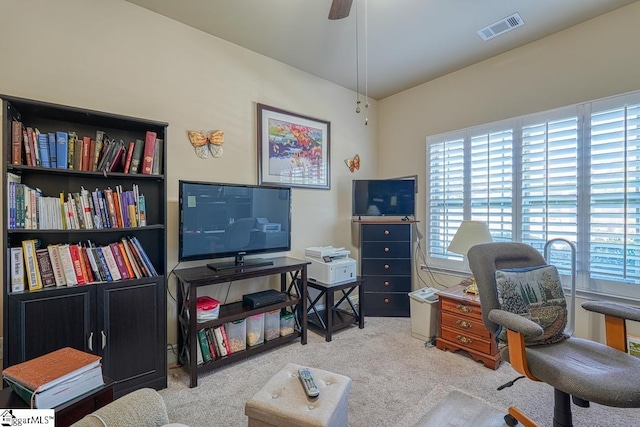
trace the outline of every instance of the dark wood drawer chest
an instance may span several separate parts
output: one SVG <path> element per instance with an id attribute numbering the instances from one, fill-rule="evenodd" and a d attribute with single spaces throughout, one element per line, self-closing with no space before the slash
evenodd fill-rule
<path id="1" fill-rule="evenodd" d="M 480 302 L 478 296 L 464 293 L 465 285 L 460 284 L 439 292 L 439 329 L 436 343 L 437 349 L 453 351 L 464 350 L 475 360 L 481 362 L 488 368 L 497 369 L 501 359 L 494 336 L 484 327 Z"/>
<path id="2" fill-rule="evenodd" d="M 411 290 L 412 284 L 412 231 L 413 223 L 401 221 L 391 222 L 372 221 L 368 222 L 360 222 L 360 261 L 361 275 L 365 282 L 364 286 L 367 311 L 367 316 L 410 317 L 410 306 L 408 294 Z"/>

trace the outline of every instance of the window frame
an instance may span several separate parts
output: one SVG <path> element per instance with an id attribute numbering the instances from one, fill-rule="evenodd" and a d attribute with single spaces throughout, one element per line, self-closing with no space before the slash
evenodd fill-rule
<path id="1" fill-rule="evenodd" d="M 575 136 L 577 145 L 576 181 L 577 189 L 576 224 L 577 269 L 575 278 L 578 290 L 618 298 L 640 300 L 640 279 L 635 279 L 634 283 L 618 280 L 608 280 L 590 277 L 590 235 L 591 213 L 589 201 L 591 197 L 590 167 L 591 121 L 593 112 L 601 112 L 631 105 L 640 106 L 640 91 L 628 93 L 545 111 L 430 136 L 426 137 L 426 226 L 424 254 L 427 266 L 446 272 L 457 274 L 468 271 L 468 265 L 461 256 L 445 251 L 448 243 L 444 242 L 444 254 L 432 254 L 431 247 L 432 220 L 431 216 L 432 204 L 431 184 L 432 178 L 430 162 L 432 147 L 459 139 L 463 139 L 463 207 L 463 219 L 483 219 L 476 216 L 471 216 L 470 181 L 471 162 L 470 157 L 470 141 L 473 136 L 486 132 L 510 128 L 512 132 L 512 206 L 512 241 L 521 241 L 523 237 L 523 213 L 522 209 L 523 197 L 522 179 L 523 175 L 522 139 L 525 127 L 537 123 L 565 119 L 573 120 L 575 116 L 577 125 Z M 447 233 L 453 236 L 458 227 L 453 225 Z M 446 210 L 442 212 L 442 222 L 448 222 Z M 625 145 L 629 141 L 625 132 Z M 545 169 L 545 177 L 549 169 Z M 589 266 L 586 270 L 581 266 Z M 442 205 L 446 209 L 446 202 Z"/>

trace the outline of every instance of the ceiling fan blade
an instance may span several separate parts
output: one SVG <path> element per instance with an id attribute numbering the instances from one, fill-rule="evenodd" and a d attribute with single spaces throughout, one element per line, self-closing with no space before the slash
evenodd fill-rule
<path id="1" fill-rule="evenodd" d="M 345 18 L 349 15 L 353 0 L 333 0 L 330 9 L 328 18 L 331 20 L 336 20 Z"/>

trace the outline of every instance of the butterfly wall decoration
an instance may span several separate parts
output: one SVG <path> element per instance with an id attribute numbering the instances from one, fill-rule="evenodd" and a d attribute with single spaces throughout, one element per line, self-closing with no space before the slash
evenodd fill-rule
<path id="1" fill-rule="evenodd" d="M 358 154 L 357 154 L 351 159 L 345 159 L 345 163 L 349 169 L 352 174 L 355 170 L 359 170 L 360 166 L 360 158 Z"/>
<path id="2" fill-rule="evenodd" d="M 219 130 L 214 130 L 207 134 L 203 131 L 188 131 L 188 135 L 191 145 L 194 147 L 196 155 L 200 158 L 207 159 L 210 153 L 212 157 L 217 158 L 221 157 L 223 153 L 222 145 L 224 144 L 224 132 Z"/>

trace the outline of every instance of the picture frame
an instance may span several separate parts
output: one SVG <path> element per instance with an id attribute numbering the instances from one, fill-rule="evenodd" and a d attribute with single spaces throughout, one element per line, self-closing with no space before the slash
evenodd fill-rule
<path id="1" fill-rule="evenodd" d="M 259 185 L 269 185 L 318 189 L 330 189 L 330 122 L 258 103 L 257 108 L 257 136 Z"/>

